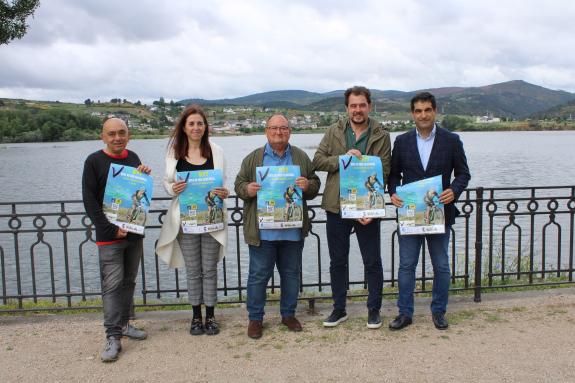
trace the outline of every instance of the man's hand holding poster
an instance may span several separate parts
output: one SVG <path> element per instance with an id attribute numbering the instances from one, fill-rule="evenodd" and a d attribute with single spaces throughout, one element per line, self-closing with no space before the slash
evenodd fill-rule
<path id="1" fill-rule="evenodd" d="M 139 171 L 133 167 L 115 164 L 111 164 L 108 175 L 103 203 L 103 210 L 106 216 L 111 223 L 126 231 L 139 234 L 143 234 L 152 197 L 153 187 L 153 182 L 152 177 Z"/>
<path id="2" fill-rule="evenodd" d="M 340 199 L 341 217 L 345 219 L 372 218 L 380 218 L 385 216 L 384 187 L 384 180 L 381 161 L 380 157 L 363 155 L 360 160 L 356 156 L 344 155 L 339 155 L 339 161 L 340 183 Z"/>
<path id="3" fill-rule="evenodd" d="M 299 166 L 292 166 L 264 166 L 256 168 L 256 181 L 261 187 L 257 194 L 258 225 L 260 229 L 275 229 L 302 228 L 303 220 L 302 190 L 296 185 L 295 181 L 300 175 L 300 170 Z"/>
<path id="4" fill-rule="evenodd" d="M 445 232 L 445 220 L 443 204 L 439 203 L 439 195 L 443 192 L 442 183 L 442 176 L 437 176 L 425 179 L 397 187 L 396 192 L 403 201 L 403 206 L 398 209 L 398 219 L 400 234 L 404 235 L 421 234 L 436 234 Z"/>

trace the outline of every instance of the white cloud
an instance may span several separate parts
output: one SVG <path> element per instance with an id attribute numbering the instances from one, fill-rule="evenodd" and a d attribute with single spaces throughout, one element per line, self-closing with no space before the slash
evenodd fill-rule
<path id="1" fill-rule="evenodd" d="M 446 86 L 476 86 L 516 79 L 522 79 L 545 87 L 575 91 L 575 56 L 570 53 L 575 27 L 575 4 L 568 0 L 548 2 L 530 1 L 415 1 L 284 1 L 274 0 L 191 2 L 183 0 L 164 3 L 150 0 L 97 1 L 45 0 L 30 23 L 30 32 L 22 39 L 0 47 L 0 97 L 10 97 L 82 101 L 86 98 L 106 100 L 115 97 L 149 101 L 161 96 L 174 100 L 191 97 L 216 98 L 235 97 L 262 91 L 282 89 L 303 89 L 313 91 L 329 91 L 359 84 L 378 89 L 410 90 Z"/>

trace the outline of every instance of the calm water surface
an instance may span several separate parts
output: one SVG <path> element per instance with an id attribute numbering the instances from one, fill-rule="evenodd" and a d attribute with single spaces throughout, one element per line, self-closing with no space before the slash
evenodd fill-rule
<path id="1" fill-rule="evenodd" d="M 463 142 L 472 176 L 470 187 L 569 185 L 575 181 L 575 132 L 571 131 L 555 132 L 467 132 L 459 133 Z M 0 202 L 18 201 L 66 199 L 81 199 L 81 178 L 84 160 L 88 154 L 103 147 L 102 141 L 85 141 L 79 142 L 18 144 L 0 144 L 0 183 L 2 190 Z M 215 137 L 212 140 L 224 148 L 227 164 L 227 186 L 231 189 L 242 160 L 250 151 L 266 143 L 265 135 L 251 136 Z M 154 197 L 166 196 L 161 181 L 164 174 L 164 155 L 168 139 L 139 140 L 133 139 L 127 147 L 137 153 L 144 163 L 152 167 L 155 184 Z M 312 157 L 323 134 L 293 134 L 290 142 L 303 149 Z M 392 144 L 397 133 L 391 134 Z M 320 172 L 321 179 L 325 179 L 325 174 Z"/>
<path id="2" fill-rule="evenodd" d="M 575 181 L 574 158 L 575 132 L 470 132 L 461 134 L 472 176 L 470 187 L 572 185 Z M 83 163 L 87 155 L 104 147 L 101 141 L 19 144 L 0 145 L 0 202 L 66 200 L 80 200 Z M 35 265 L 38 292 L 50 293 L 50 272 L 47 243 L 51 245 L 55 256 L 55 284 L 58 292 L 66 291 L 61 233 L 46 233 L 43 244 L 38 244 L 37 233 L 31 231 L 19 234 L 19 247 L 21 258 L 22 293 L 30 293 L 33 285 L 30 263 L 31 250 L 34 246 Z M 265 135 L 254 136 L 216 137 L 212 139 L 225 149 L 227 164 L 227 185 L 230 190 L 243 158 L 254 149 L 265 144 Z M 155 185 L 154 197 L 168 196 L 163 189 L 164 157 L 167 139 L 150 140 L 132 140 L 128 147 L 137 153 L 144 163 L 152 167 Z M 304 283 L 316 283 L 320 276 L 324 282 L 329 280 L 329 258 L 323 225 L 317 225 L 316 229 L 323 250 L 321 254 L 322 270 L 318 271 L 317 256 L 317 240 L 310 236 L 305 244 L 303 268 Z M 247 279 L 247 247 L 242 240 L 237 244 L 234 229 L 230 228 L 228 255 L 223 265 L 218 268 L 220 288 L 224 277 L 223 268 L 227 270 L 227 282 L 234 287 L 240 278 L 244 287 Z M 95 245 L 87 243 L 84 250 L 84 269 L 87 291 L 99 291 L 98 259 Z M 0 235 L 0 247 L 5 252 L 8 294 L 16 294 L 14 243 L 12 233 Z M 80 282 L 78 250 L 85 239 L 84 232 L 69 233 L 71 282 L 72 291 L 78 291 Z M 323 134 L 292 135 L 291 143 L 303 149 L 312 157 Z M 356 240 L 351 240 L 350 280 L 363 280 L 363 269 Z M 143 261 L 148 272 L 155 269 L 155 259 L 149 250 L 153 249 L 159 226 L 156 216 L 155 228 L 147 231 L 145 247 L 148 251 Z M 162 288 L 175 288 L 174 273 L 160 261 L 158 278 Z M 386 240 L 382 249 L 384 271 L 387 279 L 392 271 L 390 244 Z M 395 227 L 394 221 L 387 221 L 382 226 L 382 238 L 389 238 Z M 156 288 L 156 278 L 149 273 L 145 283 L 150 290 Z M 24 225 L 30 229 L 33 217 L 27 217 Z M 41 204 L 26 207 L 35 211 L 42 209 Z M 243 255 L 238 259 L 235 253 L 236 243 Z M 562 242 L 567 250 L 569 237 L 564 235 Z M 463 242 L 459 239 L 457 253 L 461 255 Z M 534 240 L 540 250 L 541 233 Z M 180 275 L 181 287 L 185 286 L 183 271 Z M 3 214 L 9 214 L 9 205 L 2 209 Z M 153 205 L 154 209 L 165 207 L 164 203 Z M 455 268 L 459 269 L 464 264 L 459 260 Z M 460 223 L 455 230 L 460 231 L 465 227 Z M 139 276 L 137 291 L 141 291 L 141 281 Z M 49 209 L 58 209 L 58 205 L 51 204 Z M 428 271 L 431 266 L 429 261 L 424 267 Z M 318 175 L 325 181 L 325 172 Z M 392 143 L 397 135 L 392 133 Z M 81 209 L 81 204 L 76 204 L 76 209 Z M 508 224 L 503 218 L 501 225 Z M 524 243 L 523 248 L 527 250 L 528 244 Z"/>

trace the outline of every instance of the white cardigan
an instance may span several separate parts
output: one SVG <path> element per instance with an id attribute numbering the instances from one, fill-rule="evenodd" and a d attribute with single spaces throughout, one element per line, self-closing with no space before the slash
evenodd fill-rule
<path id="1" fill-rule="evenodd" d="M 165 158 L 165 174 L 163 183 L 166 191 L 173 198 L 165 216 L 159 237 L 156 247 L 156 255 L 171 268 L 177 268 L 185 266 L 183 255 L 178 242 L 176 238 L 180 230 L 181 219 L 180 214 L 179 197 L 174 192 L 172 188 L 176 177 L 176 169 L 177 161 L 174 155 L 173 150 L 169 149 Z M 224 213 L 224 229 L 219 231 L 212 232 L 208 233 L 221 244 L 219 256 L 219 261 L 225 256 L 227 249 L 227 213 L 225 200 L 224 199 L 222 209 Z M 222 148 L 210 141 L 214 166 L 215 169 L 222 169 L 224 186 L 225 184 L 225 163 Z"/>

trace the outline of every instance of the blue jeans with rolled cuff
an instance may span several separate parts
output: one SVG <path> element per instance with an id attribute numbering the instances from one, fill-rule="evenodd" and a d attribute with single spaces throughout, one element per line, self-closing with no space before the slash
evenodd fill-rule
<path id="1" fill-rule="evenodd" d="M 280 300 L 280 312 L 283 317 L 295 316 L 300 285 L 300 275 L 304 240 L 296 241 L 290 241 L 284 240 L 272 241 L 260 240 L 260 246 L 249 245 L 249 268 L 247 290 L 247 308 L 250 320 L 262 321 L 265 313 L 264 309 L 266 302 L 266 288 L 276 265 L 280 276 L 281 295 Z"/>

